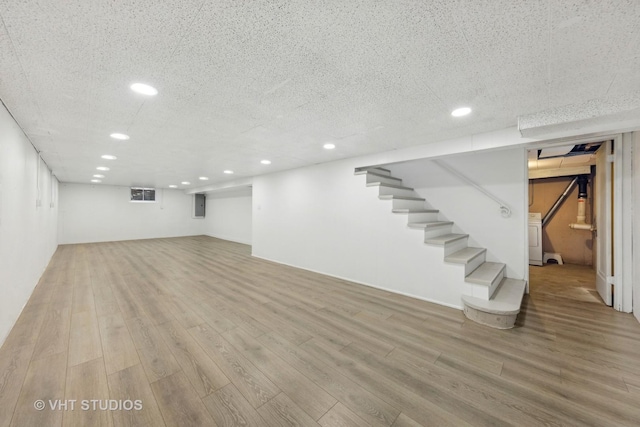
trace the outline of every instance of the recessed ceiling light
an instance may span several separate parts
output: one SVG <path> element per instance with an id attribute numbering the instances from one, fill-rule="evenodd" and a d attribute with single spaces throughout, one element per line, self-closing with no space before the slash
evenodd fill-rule
<path id="1" fill-rule="evenodd" d="M 323 145 L 323 148 L 329 150 L 335 149 L 335 144 L 331 143 L 327 143 Z"/>
<path id="2" fill-rule="evenodd" d="M 272 163 L 270 162 L 272 161 L 268 160 L 264 159 L 266 160 L 261 160 L 261 164 L 268 165 Z"/>
<path id="3" fill-rule="evenodd" d="M 180 183 L 183 185 L 190 185 L 191 183 L 187 181 L 184 181 Z"/>
<path id="4" fill-rule="evenodd" d="M 95 169 L 99 170 L 104 171 L 109 171 L 110 169 L 108 167 L 100 166 Z"/>
<path id="5" fill-rule="evenodd" d="M 96 178 L 105 178 L 105 176 L 100 174 L 94 174 L 93 177 Z"/>
<path id="6" fill-rule="evenodd" d="M 94 183 L 101 183 L 102 181 L 98 179 L 92 179 L 91 182 Z"/>
<path id="7" fill-rule="evenodd" d="M 141 83 L 135 83 L 130 86 L 130 87 L 133 91 L 144 95 L 153 96 L 157 94 L 158 93 L 157 89 L 149 85 Z"/>
<path id="8" fill-rule="evenodd" d="M 128 135 L 120 133 L 114 133 L 110 134 L 110 136 L 111 138 L 121 140 L 127 140 L 131 138 Z"/>
<path id="9" fill-rule="evenodd" d="M 169 185 L 169 188 L 177 188 L 177 185 Z"/>
<path id="10" fill-rule="evenodd" d="M 457 117 L 465 116 L 471 113 L 471 108 L 467 107 L 463 107 L 453 110 L 451 113 L 452 116 Z"/>
<path id="11" fill-rule="evenodd" d="M 103 159 L 112 160 L 116 160 L 117 158 L 116 156 L 112 155 L 102 155 L 101 158 Z"/>
<path id="12" fill-rule="evenodd" d="M 232 174 L 235 172 L 231 170 L 225 170 L 224 173 L 227 174 Z"/>
<path id="13" fill-rule="evenodd" d="M 202 180 L 205 181 L 209 179 L 210 178 L 202 176 L 198 178 L 200 179 L 198 180 Z"/>

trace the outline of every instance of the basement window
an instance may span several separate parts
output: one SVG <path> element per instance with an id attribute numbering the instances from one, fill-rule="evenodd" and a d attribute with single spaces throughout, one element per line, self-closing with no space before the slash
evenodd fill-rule
<path id="1" fill-rule="evenodd" d="M 155 192 L 154 188 L 131 187 L 131 202 L 156 202 Z"/>

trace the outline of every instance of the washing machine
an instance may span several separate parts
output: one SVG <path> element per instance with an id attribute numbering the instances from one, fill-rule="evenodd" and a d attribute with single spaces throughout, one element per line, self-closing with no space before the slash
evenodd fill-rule
<path id="1" fill-rule="evenodd" d="M 529 213 L 528 233 L 529 247 L 529 264 L 532 265 L 543 266 L 542 234 L 542 224 L 541 213 Z"/>

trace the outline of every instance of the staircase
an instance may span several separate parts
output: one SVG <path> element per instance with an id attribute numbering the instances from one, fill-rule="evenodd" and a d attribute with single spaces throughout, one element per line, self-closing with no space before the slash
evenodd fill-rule
<path id="1" fill-rule="evenodd" d="M 477 322 L 494 328 L 505 329 L 514 327 L 517 315 L 519 312 L 526 285 L 526 281 L 507 278 L 505 274 L 506 264 L 486 261 L 486 248 L 468 247 L 468 234 L 452 233 L 454 222 L 439 220 L 439 210 L 425 209 L 425 199 L 420 198 L 413 188 L 402 186 L 402 180 L 392 176 L 390 171 L 379 167 L 356 169 L 355 175 L 366 175 L 367 187 L 378 187 L 379 199 L 392 201 L 392 213 L 399 215 L 406 215 L 409 228 L 423 230 L 425 244 L 442 247 L 444 251 L 444 262 L 464 265 L 464 290 L 461 296 L 466 317 Z"/>

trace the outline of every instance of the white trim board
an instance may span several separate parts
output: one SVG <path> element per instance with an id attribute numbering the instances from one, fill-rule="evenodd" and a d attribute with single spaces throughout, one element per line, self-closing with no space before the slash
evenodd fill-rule
<path id="1" fill-rule="evenodd" d="M 458 306 L 414 295 L 383 287 L 374 285 L 367 283 L 336 275 L 334 275 L 312 269 L 306 268 L 283 262 L 281 262 L 268 258 L 252 254 L 251 256 L 260 259 L 282 265 L 284 265 L 298 269 L 307 271 L 342 280 L 350 282 L 355 284 L 369 287 L 412 298 L 443 306 L 454 309 L 463 310 L 462 304 Z"/>

